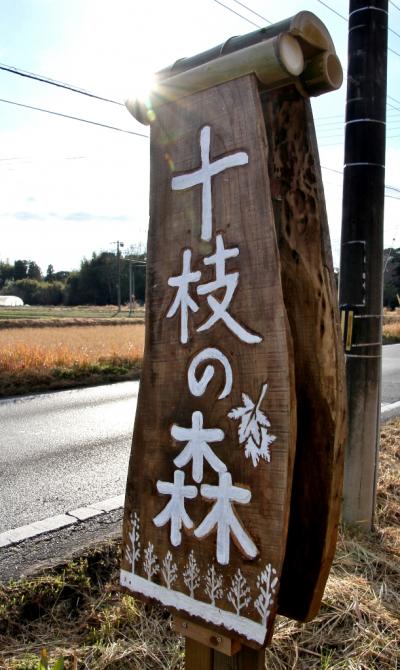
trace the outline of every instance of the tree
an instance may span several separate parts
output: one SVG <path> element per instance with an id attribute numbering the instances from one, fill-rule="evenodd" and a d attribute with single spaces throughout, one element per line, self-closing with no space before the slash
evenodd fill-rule
<path id="1" fill-rule="evenodd" d="M 30 279 L 40 281 L 42 280 L 42 275 L 40 267 L 33 261 L 29 261 L 27 271 L 27 275 L 28 279 Z"/>
<path id="2" fill-rule="evenodd" d="M 18 280 L 27 278 L 28 266 L 29 262 L 26 260 L 17 260 L 15 261 L 14 262 L 14 280 L 16 281 Z"/>
<path id="3" fill-rule="evenodd" d="M 0 262 L 0 290 L 6 283 L 7 282 L 12 281 L 14 278 L 14 266 L 10 264 L 7 262 Z"/>
<path id="4" fill-rule="evenodd" d="M 49 264 L 47 268 L 45 279 L 47 282 L 51 282 L 54 281 L 54 268 L 52 264 Z"/>
<path id="5" fill-rule="evenodd" d="M 393 309 L 399 305 L 397 295 L 400 295 L 400 248 L 385 249 L 384 254 L 384 306 Z"/>

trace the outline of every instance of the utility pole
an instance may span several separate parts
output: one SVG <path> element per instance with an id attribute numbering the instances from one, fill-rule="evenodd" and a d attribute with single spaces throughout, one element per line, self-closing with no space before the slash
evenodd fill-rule
<path id="1" fill-rule="evenodd" d="M 118 240 L 116 242 L 112 242 L 112 244 L 116 244 L 117 246 L 117 294 L 118 314 L 121 310 L 121 293 L 120 272 L 120 259 L 121 255 L 120 252 L 120 248 L 124 247 L 124 243 Z"/>
<path id="2" fill-rule="evenodd" d="M 368 530 L 372 527 L 374 513 L 379 442 L 383 272 L 383 230 L 385 155 L 388 0 L 374 0 L 373 5 L 365 0 L 350 0 L 349 21 L 348 66 L 341 255 L 340 287 L 339 294 L 346 358 L 348 405 L 348 436 L 345 461 L 343 517 L 346 522 L 359 524 Z"/>
<path id="3" fill-rule="evenodd" d="M 141 267 L 146 268 L 146 260 L 140 260 L 136 259 L 124 258 L 124 259 L 129 265 L 129 316 L 133 315 L 133 297 L 135 294 L 135 284 L 134 267 Z"/>

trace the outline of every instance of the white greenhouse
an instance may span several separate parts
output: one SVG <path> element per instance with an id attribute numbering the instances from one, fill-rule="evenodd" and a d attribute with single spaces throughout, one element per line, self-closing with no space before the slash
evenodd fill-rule
<path id="1" fill-rule="evenodd" d="M 0 306 L 11 307 L 16 307 L 23 306 L 24 304 L 22 299 L 16 296 L 6 295 L 4 296 L 0 296 Z"/>

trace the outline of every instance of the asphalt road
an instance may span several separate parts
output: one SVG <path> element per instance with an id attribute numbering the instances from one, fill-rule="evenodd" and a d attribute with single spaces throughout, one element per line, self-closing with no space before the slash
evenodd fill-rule
<path id="1" fill-rule="evenodd" d="M 0 511 L 0 532 L 14 528 L 124 493 L 139 382 L 125 382 L 118 384 L 17 398 L 0 401 Z M 400 400 L 400 344 L 383 346 L 383 384 L 382 403 L 391 403 Z"/>
<path id="2" fill-rule="evenodd" d="M 17 527 L 120 494 L 124 492 L 139 382 L 126 382 L 117 384 L 2 400 L 0 404 L 0 479 L 1 483 L 0 500 L 0 532 Z"/>
<path id="3" fill-rule="evenodd" d="M 387 345 L 383 346 L 382 371 L 382 403 L 391 403 L 400 401 L 400 342 L 399 344 Z"/>

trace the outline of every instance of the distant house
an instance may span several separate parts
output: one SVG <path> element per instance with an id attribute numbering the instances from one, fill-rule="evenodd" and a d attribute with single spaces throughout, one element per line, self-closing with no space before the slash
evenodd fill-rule
<path id="1" fill-rule="evenodd" d="M 22 299 L 16 296 L 6 295 L 4 296 L 0 296 L 0 306 L 11 307 L 23 306 L 24 304 Z"/>

